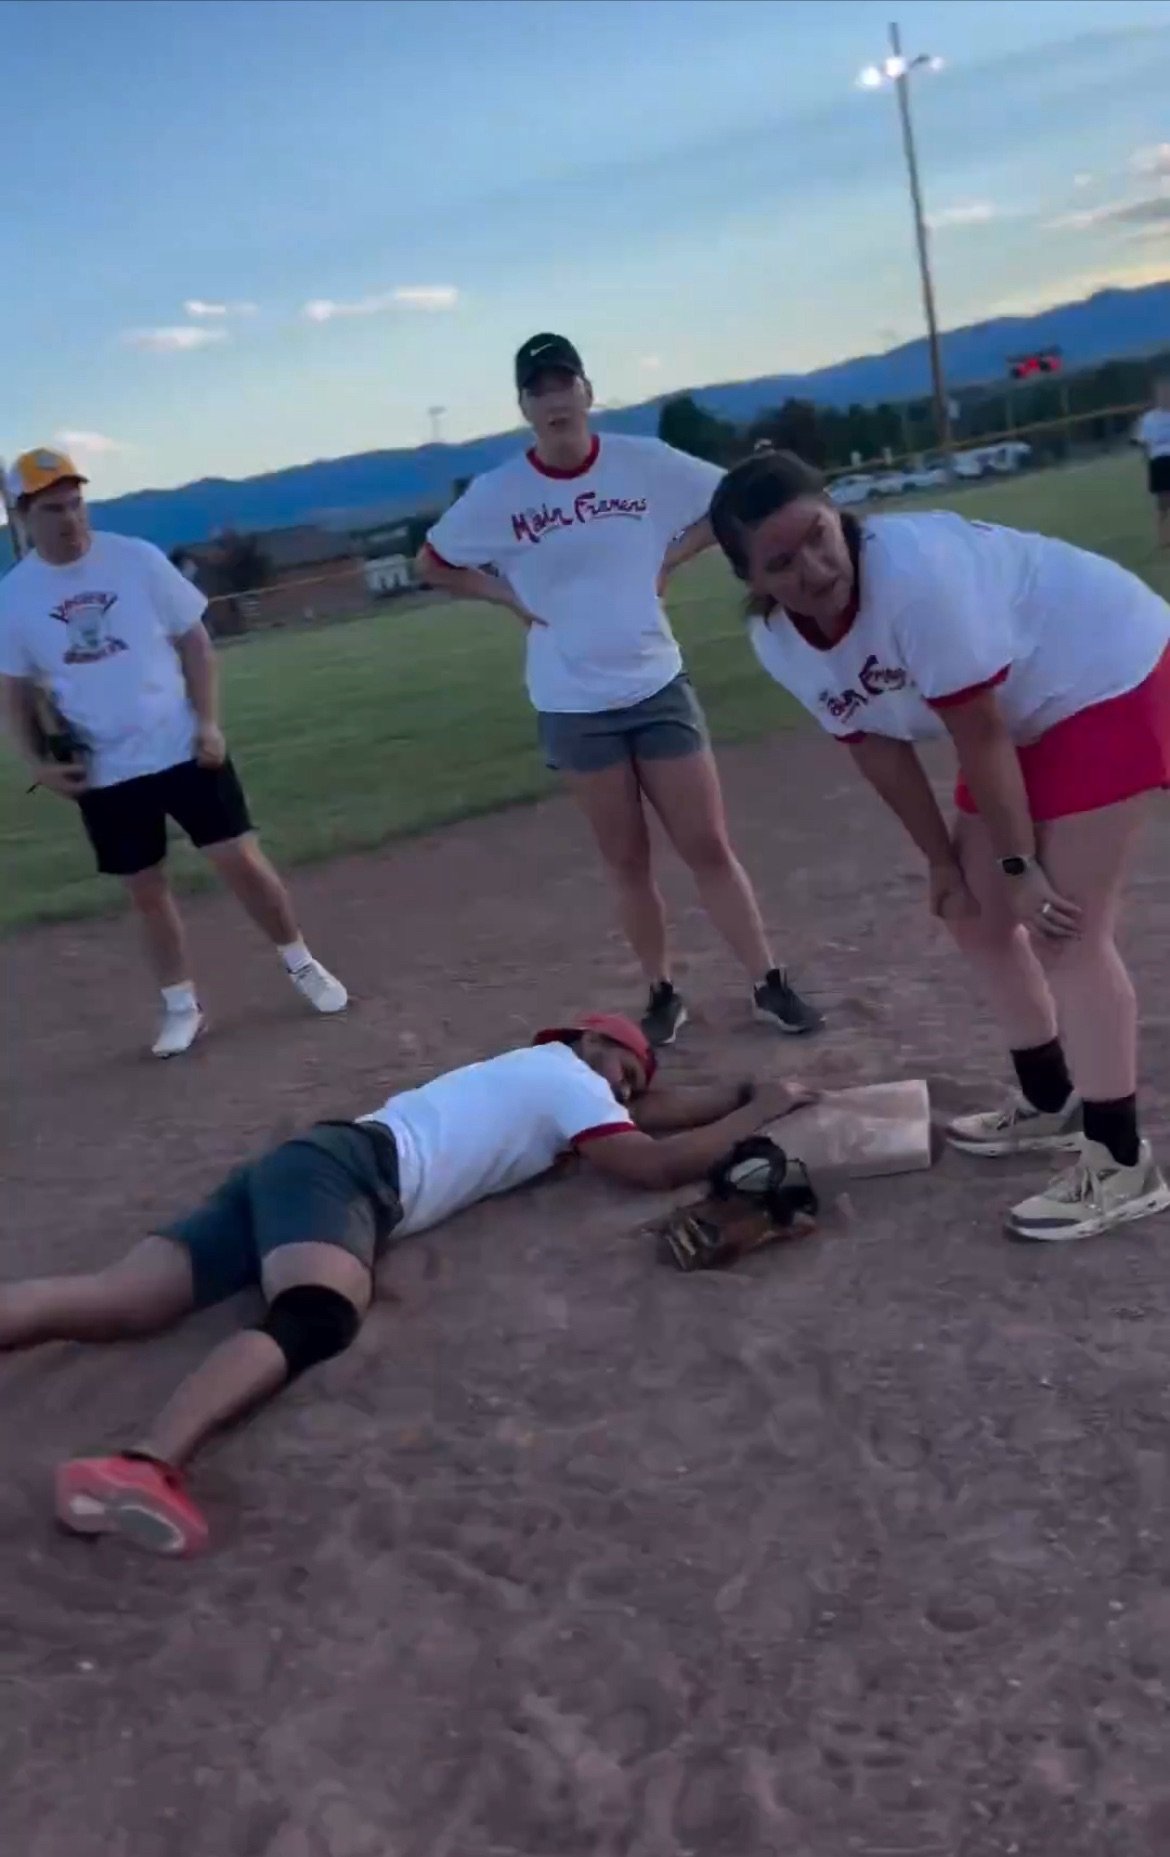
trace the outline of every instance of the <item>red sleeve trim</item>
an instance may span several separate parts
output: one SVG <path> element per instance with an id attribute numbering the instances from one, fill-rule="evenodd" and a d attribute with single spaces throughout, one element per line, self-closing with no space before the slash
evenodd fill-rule
<path id="1" fill-rule="evenodd" d="M 430 541 L 426 540 L 423 545 L 423 552 L 431 557 L 437 565 L 450 571 L 460 571 L 455 564 L 450 562 L 443 557 Z"/>
<path id="2" fill-rule="evenodd" d="M 990 690 L 1002 685 L 1006 680 L 1012 667 L 1008 665 L 999 670 L 995 675 L 978 683 L 940 697 L 926 700 L 928 707 L 937 712 L 959 706 Z"/>
<path id="3" fill-rule="evenodd" d="M 596 1140 L 619 1134 L 639 1132 L 633 1121 L 595 1126 L 579 1132 L 572 1139 L 571 1145 L 576 1149 Z"/>

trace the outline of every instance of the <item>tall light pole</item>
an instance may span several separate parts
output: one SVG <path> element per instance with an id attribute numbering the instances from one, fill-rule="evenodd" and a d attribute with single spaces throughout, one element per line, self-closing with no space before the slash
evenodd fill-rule
<path id="1" fill-rule="evenodd" d="M 937 71 L 942 61 L 922 53 L 910 60 L 903 54 L 900 30 L 896 22 L 889 25 L 890 54 L 881 66 L 867 66 L 858 79 L 863 88 L 876 89 L 891 81 L 894 86 L 898 107 L 902 141 L 912 207 L 924 313 L 927 329 L 936 433 L 948 468 L 953 451 L 949 406 L 942 363 L 928 241 L 910 103 L 910 73 L 924 67 Z"/>

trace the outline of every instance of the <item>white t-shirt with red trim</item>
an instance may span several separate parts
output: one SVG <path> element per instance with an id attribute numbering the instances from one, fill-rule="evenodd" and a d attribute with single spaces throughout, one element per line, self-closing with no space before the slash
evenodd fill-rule
<path id="1" fill-rule="evenodd" d="M 654 439 L 608 434 L 595 438 L 588 461 L 576 472 L 556 473 L 528 452 L 477 478 L 431 530 L 427 543 L 440 562 L 453 567 L 490 568 L 509 584 L 523 605 L 546 624 L 527 632 L 526 682 L 530 698 L 538 712 L 593 713 L 639 703 L 660 691 L 682 672 L 682 657 L 657 592 L 657 577 L 671 540 L 706 514 L 722 470 Z"/>
<path id="2" fill-rule="evenodd" d="M 1049 537 L 966 519 L 949 511 L 876 516 L 860 524 L 857 616 L 843 637 L 827 649 L 812 641 L 807 627 L 780 611 L 751 621 L 751 641 L 764 670 L 800 700 L 828 732 L 845 741 L 869 734 L 916 742 L 946 732 L 938 711 L 994 686 L 1013 741 L 1029 743 L 1072 714 L 1135 689 L 1152 672 L 1170 642 L 1170 607 L 1139 579 L 1113 561 Z"/>
<path id="3" fill-rule="evenodd" d="M 404 1235 L 426 1229 L 483 1199 L 507 1191 L 548 1171 L 568 1151 L 601 1137 L 630 1131 L 636 1126 L 607 1083 L 566 1044 L 552 1043 L 520 1049 L 443 1074 L 422 1087 L 391 1097 L 379 1111 L 360 1119 L 387 1127 L 395 1139 L 399 1160 L 399 1193 L 405 1216 L 397 1230 Z"/>

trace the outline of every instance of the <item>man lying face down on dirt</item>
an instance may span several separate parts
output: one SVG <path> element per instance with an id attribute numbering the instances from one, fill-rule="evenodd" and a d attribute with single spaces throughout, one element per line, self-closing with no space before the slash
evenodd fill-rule
<path id="1" fill-rule="evenodd" d="M 267 1307 L 262 1321 L 225 1339 L 182 1385 L 134 1448 L 109 1457 L 71 1460 L 56 1472 L 56 1511 L 61 1524 L 78 1534 L 117 1534 L 160 1554 L 197 1553 L 208 1541 L 207 1523 L 183 1486 L 180 1469 L 211 1434 L 353 1342 L 373 1297 L 375 1264 L 391 1238 L 430 1228 L 464 1208 L 547 1172 L 569 1150 L 603 1173 L 634 1188 L 662 1190 L 698 1181 L 741 1139 L 810 1098 L 800 1086 L 771 1083 L 652 1091 L 655 1057 L 640 1028 L 618 1015 L 586 1015 L 569 1027 L 539 1033 L 534 1044 L 445 1074 L 354 1121 L 321 1123 L 235 1170 L 196 1211 L 141 1242 L 119 1261 L 98 1273 L 0 1286 L 0 1350 L 25 1348 L 53 1340 L 114 1341 L 158 1332 L 189 1312 L 258 1285 Z"/>

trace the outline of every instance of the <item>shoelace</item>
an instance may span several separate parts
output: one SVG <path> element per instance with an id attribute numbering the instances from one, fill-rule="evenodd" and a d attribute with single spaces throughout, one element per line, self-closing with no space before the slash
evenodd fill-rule
<path id="1" fill-rule="evenodd" d="M 1102 1184 L 1107 1176 L 1096 1173 L 1086 1162 L 1080 1162 L 1056 1180 L 1044 1197 L 1055 1203 L 1074 1205 L 1097 1201 L 1100 1197 Z"/>

